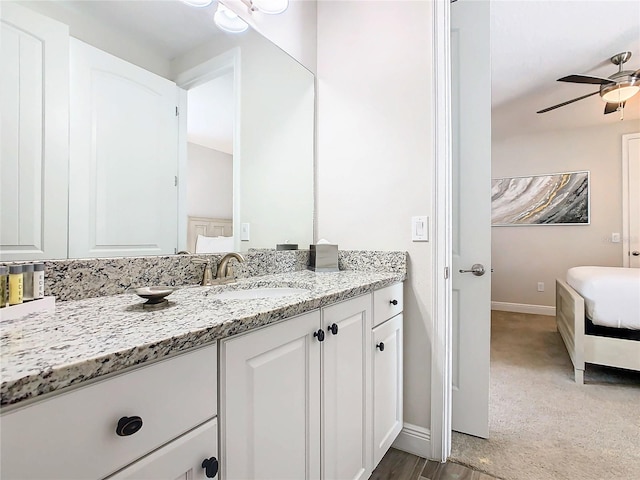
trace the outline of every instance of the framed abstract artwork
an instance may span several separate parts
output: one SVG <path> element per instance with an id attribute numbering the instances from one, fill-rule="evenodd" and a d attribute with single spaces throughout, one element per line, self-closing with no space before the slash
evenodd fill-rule
<path id="1" fill-rule="evenodd" d="M 590 224 L 589 171 L 584 171 L 529 176 L 498 178 L 492 180 L 491 198 L 492 214 L 492 226 L 543 225 L 586 225 Z"/>

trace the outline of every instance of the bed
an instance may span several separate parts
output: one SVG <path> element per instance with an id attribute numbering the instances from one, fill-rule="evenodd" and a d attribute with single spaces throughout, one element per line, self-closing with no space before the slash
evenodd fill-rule
<path id="1" fill-rule="evenodd" d="M 188 216 L 187 239 L 188 251 L 194 253 L 219 253 L 233 251 L 233 224 L 232 219 L 222 218 Z M 203 244 L 207 246 L 203 250 L 202 246 Z"/>
<path id="2" fill-rule="evenodd" d="M 576 383 L 583 384 L 585 364 L 589 363 L 640 371 L 640 269 L 611 267 L 575 267 L 568 270 L 566 280 L 556 279 L 556 317 L 557 327 L 573 363 Z"/>

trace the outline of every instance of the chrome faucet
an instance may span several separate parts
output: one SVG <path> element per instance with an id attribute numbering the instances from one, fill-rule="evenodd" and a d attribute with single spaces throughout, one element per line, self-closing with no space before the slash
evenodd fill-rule
<path id="1" fill-rule="evenodd" d="M 225 278 L 229 276 L 229 269 L 228 265 L 229 261 L 233 258 L 240 262 L 244 262 L 245 260 L 241 254 L 233 252 L 231 252 L 224 255 L 222 259 L 218 263 L 216 275 L 216 279 L 220 280 Z"/>

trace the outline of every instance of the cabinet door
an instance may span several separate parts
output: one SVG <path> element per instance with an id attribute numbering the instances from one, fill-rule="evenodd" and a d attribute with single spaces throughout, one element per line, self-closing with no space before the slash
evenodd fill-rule
<path id="1" fill-rule="evenodd" d="M 372 300 L 371 295 L 364 295 L 323 309 L 323 326 L 326 336 L 323 346 L 323 424 L 324 480 L 368 479 L 372 471 L 371 436 L 370 428 L 371 410 L 371 354 Z"/>
<path id="2" fill-rule="evenodd" d="M 402 429 L 403 421 L 403 315 L 399 314 L 373 330 L 373 446 L 374 468 L 378 464 Z"/>
<path id="3" fill-rule="evenodd" d="M 0 255 L 1 261 L 67 258 L 67 219 L 69 83 L 69 35 L 67 26 L 9 2 L 2 2 L 0 13 L 0 112 L 1 116 L 0 143 Z"/>
<path id="4" fill-rule="evenodd" d="M 209 478 L 219 477 L 217 473 L 218 451 L 217 444 L 217 419 L 213 419 L 171 442 L 163 447 L 110 477 L 106 480 L 122 480 L 126 479 L 137 480 L 202 480 Z M 203 462 L 207 462 L 208 470 L 203 467 Z"/>
<path id="5" fill-rule="evenodd" d="M 320 313 L 315 311 L 221 343 L 220 356 L 220 416 L 221 420 L 222 474 L 226 480 L 262 479 L 285 480 L 320 479 L 320 343 L 313 335 L 320 327 Z"/>

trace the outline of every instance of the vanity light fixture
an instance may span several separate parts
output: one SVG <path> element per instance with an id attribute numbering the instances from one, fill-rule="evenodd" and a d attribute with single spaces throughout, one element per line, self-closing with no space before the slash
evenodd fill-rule
<path id="1" fill-rule="evenodd" d="M 231 33 L 241 33 L 248 29 L 248 24 L 235 13 L 220 3 L 219 3 L 214 17 L 214 21 L 217 26 L 224 31 Z"/>

